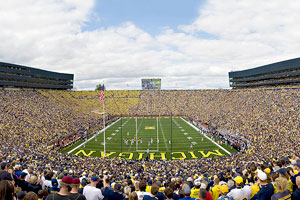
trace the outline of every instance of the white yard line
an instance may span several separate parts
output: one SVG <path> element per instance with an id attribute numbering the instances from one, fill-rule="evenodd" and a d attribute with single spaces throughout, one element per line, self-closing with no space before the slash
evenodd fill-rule
<path id="1" fill-rule="evenodd" d="M 169 153 L 169 149 L 167 145 L 165 136 L 162 126 L 161 122 L 158 118 L 160 125 L 160 127 L 162 132 L 163 138 L 165 145 L 166 148 Z"/>
<path id="2" fill-rule="evenodd" d="M 84 145 L 88 142 L 93 139 L 105 130 L 109 128 L 113 125 L 117 123 L 121 118 L 118 119 L 118 120 L 109 125 L 105 127 L 106 128 L 99 131 L 93 136 L 85 142 L 76 147 L 67 153 L 69 154 L 76 150 L 77 149 Z"/>
<path id="3" fill-rule="evenodd" d="M 199 130 L 204 137 L 205 137 L 213 143 L 224 151 L 228 154 L 231 155 L 231 153 L 227 150 L 215 142 L 216 141 L 211 140 L 211 138 L 210 138 L 204 134 L 203 133 L 202 131 L 191 123 L 187 121 L 181 117 L 180 116 L 181 119 L 192 127 L 197 131 L 199 132 Z"/>

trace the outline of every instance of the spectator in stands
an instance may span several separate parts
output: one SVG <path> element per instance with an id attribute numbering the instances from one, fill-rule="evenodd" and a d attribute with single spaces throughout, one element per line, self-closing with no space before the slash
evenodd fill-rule
<path id="1" fill-rule="evenodd" d="M 86 197 L 83 195 L 79 193 L 78 192 L 80 184 L 80 179 L 78 178 L 73 178 L 73 180 L 71 186 L 71 190 L 68 196 L 70 200 L 86 200 Z"/>
<path id="2" fill-rule="evenodd" d="M 213 200 L 217 200 L 220 194 L 220 187 L 219 182 L 220 182 L 219 178 L 215 178 L 214 181 L 214 186 L 211 188 L 210 193 L 213 199 Z"/>
<path id="3" fill-rule="evenodd" d="M 69 188 L 70 186 L 73 182 L 72 177 L 68 176 L 66 176 L 62 179 L 61 183 L 61 187 L 59 192 L 58 193 L 50 194 L 48 195 L 46 200 L 69 200 L 68 193 L 69 195 Z"/>
<path id="4" fill-rule="evenodd" d="M 32 192 L 29 192 L 25 195 L 24 200 L 38 200 L 38 195 L 36 193 Z"/>
<path id="5" fill-rule="evenodd" d="M 200 189 L 199 192 L 199 200 L 206 200 L 206 199 L 208 192 L 204 189 Z"/>
<path id="6" fill-rule="evenodd" d="M 252 192 L 251 188 L 248 186 L 247 185 L 243 187 L 243 183 L 244 181 L 242 177 L 240 176 L 238 176 L 234 178 L 234 180 L 236 184 L 236 188 L 232 189 L 228 194 L 229 197 L 233 197 L 235 199 L 241 199 L 241 198 L 249 200 L 251 196 Z"/>
<path id="7" fill-rule="evenodd" d="M 37 194 L 38 194 L 38 191 L 41 190 L 42 190 L 42 186 L 39 184 L 37 184 L 37 181 L 38 177 L 34 175 L 30 177 L 30 181 L 28 185 L 28 191 L 31 191 Z"/>
<path id="8" fill-rule="evenodd" d="M 131 188 L 129 186 L 125 186 L 124 189 L 124 196 L 125 194 L 124 200 L 128 200 L 131 192 Z"/>
<path id="9" fill-rule="evenodd" d="M 261 186 L 261 188 L 258 193 L 251 198 L 251 200 L 271 200 L 271 197 L 274 193 L 274 188 L 272 184 L 267 182 L 267 175 L 263 172 L 260 170 L 258 170 L 258 172 L 257 176 L 259 180 L 259 182 Z"/>
<path id="10" fill-rule="evenodd" d="M 150 193 L 148 192 L 146 192 L 146 182 L 145 181 L 141 181 L 139 184 L 139 191 L 135 192 L 137 193 L 138 197 L 139 200 L 142 200 L 145 195 L 150 195 Z"/>
<path id="11" fill-rule="evenodd" d="M 98 188 L 96 188 L 97 185 L 99 181 L 99 178 L 97 176 L 93 176 L 91 177 L 91 181 L 90 185 L 85 186 L 83 191 L 83 195 L 85 196 L 87 200 L 101 200 L 105 197 L 102 194 L 101 190 Z"/>
<path id="12" fill-rule="evenodd" d="M 172 199 L 174 191 L 169 187 L 167 187 L 164 192 L 165 196 L 166 196 L 167 200 L 173 200 L 173 197 Z"/>
<path id="13" fill-rule="evenodd" d="M 14 187 L 12 183 L 10 181 L 6 180 L 2 180 L 1 182 L 0 180 L 0 200 L 15 200 L 14 193 Z"/>
<path id="14" fill-rule="evenodd" d="M 179 200 L 185 200 L 190 199 L 191 200 L 195 200 L 195 198 L 191 198 L 190 194 L 191 196 L 191 190 L 189 186 L 188 185 L 183 188 L 183 193 L 184 197 Z"/>
<path id="15" fill-rule="evenodd" d="M 149 195 L 145 195 L 143 198 L 143 200 L 157 200 L 156 195 L 158 194 L 159 188 L 157 185 L 153 185 L 151 188 L 151 194 Z"/>
<path id="16" fill-rule="evenodd" d="M 278 193 L 272 195 L 271 200 L 272 200 L 287 199 L 285 200 L 291 199 L 291 194 L 289 190 L 288 191 L 289 184 L 288 180 L 287 180 L 284 178 L 280 177 L 276 179 L 275 182 L 276 189 L 278 190 Z"/>
<path id="17" fill-rule="evenodd" d="M 129 198 L 129 200 L 138 200 L 138 197 L 136 192 L 131 192 Z"/>
<path id="18" fill-rule="evenodd" d="M 13 180 L 12 177 L 12 176 L 8 171 L 7 167 L 7 163 L 6 162 L 2 162 L 1 164 L 0 177 L 0 181 L 5 180 Z"/>
<path id="19" fill-rule="evenodd" d="M 296 200 L 300 199 L 300 177 L 299 175 L 296 179 L 296 184 L 298 188 L 294 191 L 291 198 L 292 200 Z"/>

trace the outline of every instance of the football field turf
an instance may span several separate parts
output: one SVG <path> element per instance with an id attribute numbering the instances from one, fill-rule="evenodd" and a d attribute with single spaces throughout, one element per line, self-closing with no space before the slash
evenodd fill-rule
<path id="1" fill-rule="evenodd" d="M 136 118 L 132 117 L 119 119 L 107 127 L 105 131 L 106 145 L 106 156 L 111 157 L 120 157 L 130 159 L 193 159 L 203 157 L 224 156 L 234 152 L 229 146 L 223 145 L 219 145 L 215 142 L 212 141 L 186 120 L 180 117 L 159 117 L 140 117 Z M 86 142 L 81 142 L 72 146 L 71 148 L 68 148 L 68 152 L 79 156 L 104 156 L 104 132 L 100 131 L 98 134 L 92 137 Z"/>

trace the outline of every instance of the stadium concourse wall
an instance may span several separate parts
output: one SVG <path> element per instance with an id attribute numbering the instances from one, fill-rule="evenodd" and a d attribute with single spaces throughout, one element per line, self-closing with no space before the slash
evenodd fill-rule
<path id="1" fill-rule="evenodd" d="M 35 68 L 19 65 L 8 63 L 0 62 L 0 87 L 4 88 L 8 88 L 41 89 L 49 89 L 62 90 L 73 89 L 73 83 L 74 75 L 72 74 L 61 73 L 53 72 Z"/>
<path id="2" fill-rule="evenodd" d="M 273 86 L 292 85 L 300 85 L 300 58 L 292 59 L 274 63 L 254 68 L 245 70 L 229 72 L 229 81 L 230 87 L 235 88 L 240 88 L 263 87 Z"/>

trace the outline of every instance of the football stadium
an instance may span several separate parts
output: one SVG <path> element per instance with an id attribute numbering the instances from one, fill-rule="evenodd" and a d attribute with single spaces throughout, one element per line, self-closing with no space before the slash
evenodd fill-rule
<path id="1" fill-rule="evenodd" d="M 103 0 L 21 1 L 0 1 L 0 23 L 3 27 L 0 34 L 0 200 L 300 200 L 300 69 L 298 24 L 300 3 L 275 0 L 271 2 L 247 1 L 183 1 L 111 1 Z"/>

